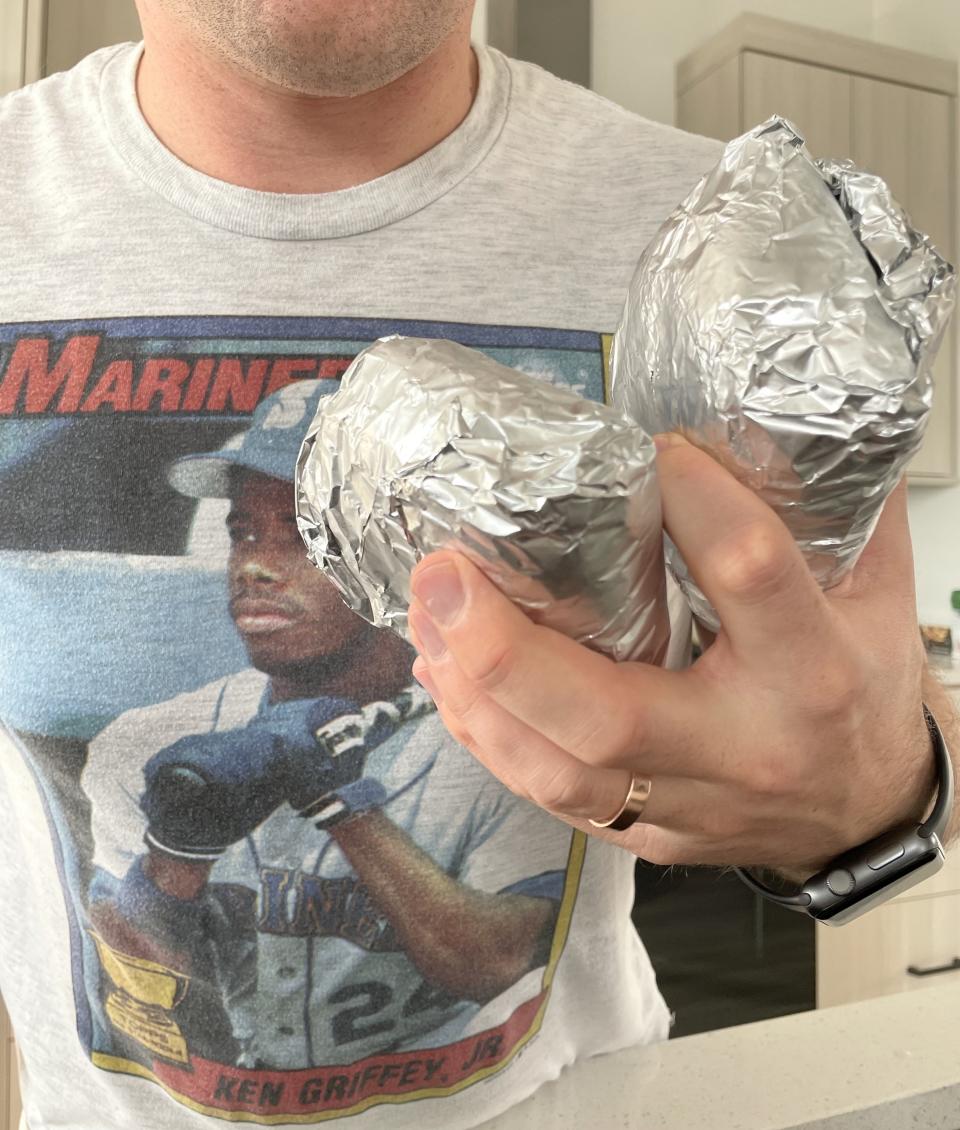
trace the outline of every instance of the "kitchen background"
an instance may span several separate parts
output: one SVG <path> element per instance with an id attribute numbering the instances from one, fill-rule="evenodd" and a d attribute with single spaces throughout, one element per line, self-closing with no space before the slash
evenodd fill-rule
<path id="1" fill-rule="evenodd" d="M 914 171 L 907 208 L 935 208 L 949 253 L 956 257 L 957 62 L 960 57 L 960 2 L 948 0 L 592 0 L 477 0 L 473 37 L 540 64 L 650 118 L 721 135 L 729 121 L 746 128 L 774 112 L 783 112 L 812 137 L 821 126 L 812 117 L 837 112 L 821 94 L 834 81 L 882 83 L 868 88 L 884 98 L 903 97 L 911 108 L 899 124 L 930 168 Z M 733 878 L 706 871 L 638 866 L 635 919 L 655 962 L 680 1035 L 848 1000 L 960 978 L 952 963 L 960 952 L 960 863 L 928 883 L 844 930 L 818 929 L 800 916 L 766 908 Z M 960 588 L 960 486 L 957 479 L 960 433 L 955 354 L 946 347 L 938 375 L 937 440 L 924 457 L 926 473 L 910 485 L 910 505 L 920 620 L 960 626 L 948 603 L 951 590 Z M 133 0 L 0 0 L 0 94 L 65 67 L 101 45 L 140 37 Z M 15 1053 L 0 1007 L 0 1118 L 0 1130 L 16 1126 Z M 900 171 L 881 145 L 876 170 L 895 183 Z M 692 95 L 678 108 L 678 74 L 681 88 L 705 81 L 706 100 Z M 749 88 L 757 66 L 764 67 L 765 83 Z M 751 13 L 787 24 L 752 21 Z M 748 107 L 758 107 L 754 120 L 744 120 Z M 945 678 L 960 684 L 956 672 L 945 671 Z"/>

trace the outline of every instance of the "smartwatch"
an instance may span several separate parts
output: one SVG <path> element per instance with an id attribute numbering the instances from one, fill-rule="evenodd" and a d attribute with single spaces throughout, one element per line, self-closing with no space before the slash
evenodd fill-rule
<path id="1" fill-rule="evenodd" d="M 945 859 L 941 840 L 953 809 L 954 784 L 952 763 L 941 730 L 925 705 L 924 715 L 931 738 L 938 772 L 938 793 L 932 812 L 920 826 L 909 824 L 875 838 L 842 854 L 804 883 L 802 889 L 794 894 L 779 893 L 739 867 L 734 869 L 742 881 L 755 892 L 780 905 L 806 914 L 818 921 L 837 926 L 852 921 L 873 907 L 890 899 L 939 871 Z"/>

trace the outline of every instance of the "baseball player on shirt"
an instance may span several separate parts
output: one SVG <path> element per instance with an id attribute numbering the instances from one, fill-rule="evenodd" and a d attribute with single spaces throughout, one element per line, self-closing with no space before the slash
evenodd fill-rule
<path id="1" fill-rule="evenodd" d="M 305 555 L 293 514 L 292 481 L 297 450 L 323 390 L 321 381 L 290 385 L 261 404 L 248 431 L 218 452 L 182 458 L 169 470 L 172 485 L 193 497 L 229 497 L 229 609 L 253 667 L 163 704 L 127 712 L 95 739 L 81 784 L 91 800 L 96 870 L 90 893 L 90 922 L 105 973 L 101 989 L 107 1023 L 125 1055 L 161 1051 L 175 1059 L 190 1053 L 251 1067 L 301 1067 L 429 1044 L 442 1026 L 445 1037 L 547 960 L 570 833 L 560 822 L 544 824 L 510 874 L 504 874 L 499 839 L 530 819 L 530 806 L 505 792 L 469 755 L 451 745 L 427 695 L 410 682 L 411 650 L 399 637 L 373 628 L 351 612 Z M 177 988 L 161 1010 L 138 985 L 156 970 L 174 977 Z"/>

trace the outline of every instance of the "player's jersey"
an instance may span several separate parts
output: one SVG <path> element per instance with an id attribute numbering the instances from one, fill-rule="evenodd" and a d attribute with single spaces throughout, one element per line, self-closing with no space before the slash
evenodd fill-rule
<path id="1" fill-rule="evenodd" d="M 217 976 L 223 990 L 241 1065 L 287 1069 L 363 1058 L 374 1052 L 433 1046 L 433 1034 L 442 1026 L 444 1041 L 495 1026 L 494 1015 L 507 1016 L 521 987 L 482 1013 L 478 1002 L 457 999 L 432 984 L 406 955 L 402 939 L 379 909 L 330 835 L 284 804 L 214 863 L 210 885 L 247 890 L 229 944 L 217 957 Z M 521 839 L 532 808 L 503 790 L 481 765 L 458 754 L 436 713 L 409 723 L 371 752 L 364 774 L 381 782 L 387 795 L 381 810 L 448 874 L 476 891 L 526 893 L 560 902 L 565 871 L 555 865 L 569 849 L 570 831 L 557 822 L 553 844 L 545 836 L 529 840 L 528 850 L 504 860 L 502 842 Z M 147 821 L 139 802 L 144 792 L 144 766 L 155 752 L 188 734 L 237 731 L 268 710 L 269 682 L 262 673 L 248 669 L 156 706 L 128 712 L 93 740 L 81 784 L 91 803 L 95 866 L 94 891 L 109 891 L 108 875 L 121 880 L 143 851 Z M 439 823 L 432 817 L 454 792 L 465 800 L 464 820 Z"/>

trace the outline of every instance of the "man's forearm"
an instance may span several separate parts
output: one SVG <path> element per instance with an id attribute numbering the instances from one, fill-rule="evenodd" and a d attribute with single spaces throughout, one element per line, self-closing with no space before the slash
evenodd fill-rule
<path id="1" fill-rule="evenodd" d="M 331 832 L 358 875 L 395 930 L 409 956 L 425 978 L 459 998 L 486 1002 L 507 989 L 530 969 L 545 961 L 556 910 L 552 900 L 507 894 L 490 894 L 470 889 L 450 877 L 400 829 L 380 812 L 373 812 L 335 827 Z"/>

